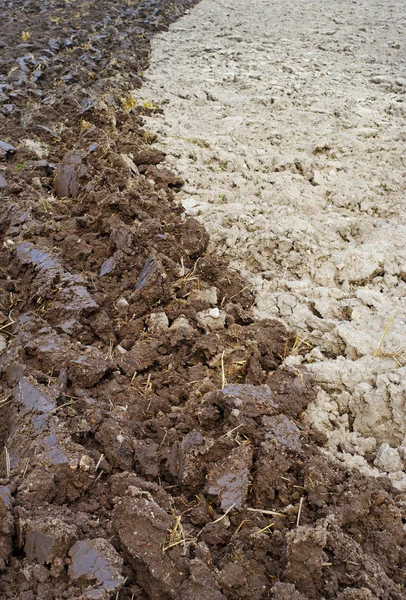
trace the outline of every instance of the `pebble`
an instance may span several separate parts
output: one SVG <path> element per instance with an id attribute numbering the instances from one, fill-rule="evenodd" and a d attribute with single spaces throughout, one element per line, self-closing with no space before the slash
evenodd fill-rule
<path id="1" fill-rule="evenodd" d="M 116 307 L 118 311 L 122 313 L 127 312 L 129 305 L 128 301 L 123 297 L 121 297 L 117 300 L 116 305 Z"/>

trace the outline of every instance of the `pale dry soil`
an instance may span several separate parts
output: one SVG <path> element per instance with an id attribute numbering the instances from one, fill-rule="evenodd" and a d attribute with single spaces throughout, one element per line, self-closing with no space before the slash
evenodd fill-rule
<path id="1" fill-rule="evenodd" d="M 405 1 L 353 0 L 231 1 L 204 0 L 187 15 L 155 39 L 145 87 L 133 93 L 141 101 L 151 101 L 164 107 L 164 114 L 147 119 L 148 127 L 160 134 L 159 147 L 167 153 L 167 163 L 187 182 L 180 196 L 188 213 L 197 217 L 209 229 L 212 247 L 220 250 L 249 281 L 256 293 L 256 316 L 281 318 L 297 332 L 297 348 L 285 361 L 294 367 L 303 362 L 313 374 L 319 386 L 318 398 L 309 408 L 305 418 L 328 435 L 328 450 L 347 463 L 377 475 L 386 471 L 399 489 L 406 490 L 406 260 L 406 222 L 404 206 L 406 120 L 406 5 Z"/>

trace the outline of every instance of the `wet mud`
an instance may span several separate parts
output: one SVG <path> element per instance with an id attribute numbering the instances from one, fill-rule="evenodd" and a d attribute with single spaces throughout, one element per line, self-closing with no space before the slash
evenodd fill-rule
<path id="1" fill-rule="evenodd" d="M 150 147 L 155 138 L 144 127 L 143 117 L 158 109 L 135 99 L 147 63 L 149 38 L 186 10 L 190 3 L 71 3 L 4 3 L 1 8 L 8 31 L 1 40 L 0 179 L 0 412 L 0 597 L 20 600 L 251 599 L 405 599 L 406 533 L 406 496 L 393 488 L 389 479 L 367 477 L 325 456 L 322 436 L 307 429 L 302 413 L 317 394 L 316 385 L 303 368 L 282 365 L 294 346 L 295 334 L 279 321 L 253 318 L 253 296 L 244 280 L 218 255 L 207 251 L 210 236 L 203 226 L 183 211 L 175 195 L 184 182 L 161 165 L 165 154 Z"/>

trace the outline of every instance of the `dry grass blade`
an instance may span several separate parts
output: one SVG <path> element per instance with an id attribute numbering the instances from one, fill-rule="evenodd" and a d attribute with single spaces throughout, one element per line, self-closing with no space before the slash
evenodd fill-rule
<path id="1" fill-rule="evenodd" d="M 392 359 L 397 363 L 398 367 L 403 367 L 406 363 L 406 347 L 403 345 L 397 350 L 393 352 L 383 353 L 382 354 L 383 357 L 391 358 Z"/>
<path id="2" fill-rule="evenodd" d="M 223 515 L 211 523 L 213 524 L 217 523 L 224 519 L 228 514 L 235 506 L 235 503 L 231 505 Z"/>
<path id="3" fill-rule="evenodd" d="M 376 357 L 386 358 L 390 358 L 396 362 L 399 367 L 403 367 L 406 362 L 406 349 L 405 345 L 392 352 L 387 352 L 383 351 L 382 347 L 385 339 L 392 324 L 395 314 L 394 312 L 390 317 L 386 326 L 383 332 L 379 342 L 374 352 L 373 356 Z"/>
<path id="4" fill-rule="evenodd" d="M 178 139 L 185 140 L 183 141 L 189 142 L 203 148 L 209 149 L 211 145 L 204 140 L 200 138 L 190 137 L 178 136 Z"/>
<path id="5" fill-rule="evenodd" d="M 302 338 L 296 335 L 293 345 L 289 351 L 289 344 L 290 340 L 289 339 L 285 341 L 283 356 L 281 356 L 282 361 L 289 356 L 293 356 L 299 354 L 299 352 L 305 349 L 305 348 L 310 349 L 312 348 L 312 345 L 308 342 L 306 337 Z"/>
<path id="6" fill-rule="evenodd" d="M 244 425 L 242 423 L 240 424 L 224 434 L 222 437 L 227 437 L 231 435 L 232 433 Z"/>
<path id="7" fill-rule="evenodd" d="M 5 324 L 0 327 L 0 331 L 2 331 L 14 324 L 15 322 L 14 320 L 10 320 L 9 322 Z"/>
<path id="8" fill-rule="evenodd" d="M 151 373 L 147 376 L 147 380 L 143 388 L 134 386 L 132 387 L 145 399 L 147 399 L 153 392 L 153 385 L 151 379 Z M 135 373 L 131 381 L 132 381 L 136 374 L 137 373 Z"/>
<path id="9" fill-rule="evenodd" d="M 218 523 L 225 519 L 230 512 L 235 506 L 235 503 L 229 507 L 223 515 L 214 521 L 211 521 L 208 523 L 213 524 Z M 197 538 L 198 538 L 204 529 L 204 526 L 198 533 L 196 537 Z"/>
<path id="10" fill-rule="evenodd" d="M 293 346 L 289 353 L 290 356 L 293 355 L 297 354 L 302 350 L 305 348 L 312 348 L 311 343 L 307 342 L 307 338 L 301 338 L 298 336 L 296 336 L 295 339 Z"/>
<path id="11" fill-rule="evenodd" d="M 297 517 L 296 526 L 299 526 L 300 522 L 301 512 L 302 514 L 302 508 L 304 499 L 303 495 L 300 499 L 298 513 Z"/>
<path id="12" fill-rule="evenodd" d="M 382 356 L 382 345 L 387 334 L 393 321 L 395 314 L 394 312 L 390 317 L 388 322 L 384 330 L 377 347 L 373 355 L 374 356 Z"/>
<path id="13" fill-rule="evenodd" d="M 100 466 L 100 465 L 104 458 L 104 454 L 102 453 L 99 458 L 97 463 L 95 467 L 95 471 L 96 473 Z"/>
<path id="14" fill-rule="evenodd" d="M 269 524 L 257 532 L 257 534 L 263 533 L 267 531 L 269 531 L 269 530 L 273 525 L 274 527 L 274 523 L 271 523 Z"/>
<path id="15" fill-rule="evenodd" d="M 196 261 L 192 270 L 185 274 L 185 267 L 183 262 L 183 258 L 181 258 L 181 271 L 182 275 L 181 276 L 174 285 L 175 289 L 179 289 L 183 287 L 187 282 L 196 280 L 196 281 L 200 282 L 200 278 L 201 277 L 193 275 L 195 274 L 200 257 L 196 260 Z"/>
<path id="16" fill-rule="evenodd" d="M 110 340 L 108 353 L 105 357 L 106 360 L 108 360 L 108 359 L 112 361 L 113 359 L 113 353 L 114 347 L 113 342 L 114 341 Z"/>
<path id="17" fill-rule="evenodd" d="M 8 395 L 1 399 L 0 400 L 0 408 L 1 408 L 11 403 L 11 398 L 12 394 L 10 392 Z"/>
<path id="18" fill-rule="evenodd" d="M 247 508 L 247 511 L 261 513 L 266 515 L 277 516 L 281 517 L 286 518 L 286 515 L 282 513 L 275 511 L 261 509 L 251 508 Z"/>
<path id="19" fill-rule="evenodd" d="M 153 387 L 152 389 L 151 374 L 149 374 L 145 385 L 144 392 L 143 394 L 145 398 L 152 393 Z"/>
<path id="20" fill-rule="evenodd" d="M 77 401 L 71 398 L 68 401 L 62 404 L 57 406 L 48 413 L 50 415 L 54 414 L 61 409 L 67 406 L 70 406 Z"/>
<path id="21" fill-rule="evenodd" d="M 133 109 L 137 107 L 137 103 L 133 96 L 130 93 L 125 96 L 120 97 L 120 101 L 123 108 L 126 112 L 128 112 Z"/>
<path id="22" fill-rule="evenodd" d="M 186 551 L 186 542 L 187 542 L 184 529 L 181 520 L 181 516 L 176 516 L 174 527 L 169 531 L 169 539 L 167 544 L 163 546 L 163 553 L 170 549 L 181 544 L 184 546 L 184 550 Z"/>
<path id="23" fill-rule="evenodd" d="M 26 463 L 24 469 L 22 473 L 22 479 L 24 479 L 28 470 L 30 463 L 30 458 L 27 458 Z"/>
<path id="24" fill-rule="evenodd" d="M 235 532 L 235 534 L 237 534 L 245 523 L 251 522 L 251 520 L 245 519 L 238 525 L 238 526 Z"/>
<path id="25" fill-rule="evenodd" d="M 251 288 L 251 284 L 248 284 L 240 290 L 235 294 L 228 299 L 231 300 L 233 299 L 242 293 L 246 290 L 250 288 Z"/>
<path id="26" fill-rule="evenodd" d="M 6 471 L 7 476 L 9 479 L 11 472 L 11 468 L 10 457 L 9 453 L 8 448 L 4 446 L 5 455 Z"/>
<path id="27" fill-rule="evenodd" d="M 225 351 L 223 350 L 221 358 L 221 363 L 222 381 L 222 389 L 224 389 L 226 387 L 227 383 L 225 374 L 224 359 Z"/>

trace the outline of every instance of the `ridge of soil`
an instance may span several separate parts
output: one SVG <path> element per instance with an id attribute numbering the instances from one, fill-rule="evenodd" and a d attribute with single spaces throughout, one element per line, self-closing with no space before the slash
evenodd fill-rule
<path id="1" fill-rule="evenodd" d="M 1 42 L 0 119 L 1 254 L 0 259 L 1 426 L 0 497 L 0 591 L 2 599 L 197 599 L 400 599 L 405 598 L 405 495 L 394 491 L 388 478 L 373 479 L 346 468 L 323 454 L 323 440 L 304 426 L 300 415 L 317 393 L 313 381 L 302 368 L 282 365 L 294 345 L 293 333 L 277 320 L 256 321 L 252 315 L 253 296 L 244 282 L 219 256 L 207 252 L 209 237 L 203 226 L 183 212 L 175 197 L 183 181 L 160 165 L 165 154 L 150 148 L 155 137 L 143 128 L 143 116 L 157 110 L 151 103 L 136 105 L 134 88 L 142 84 L 142 71 L 147 65 L 149 38 L 188 8 L 190 2 L 113 3 L 33 2 L 1 4 L 5 34 Z"/>

